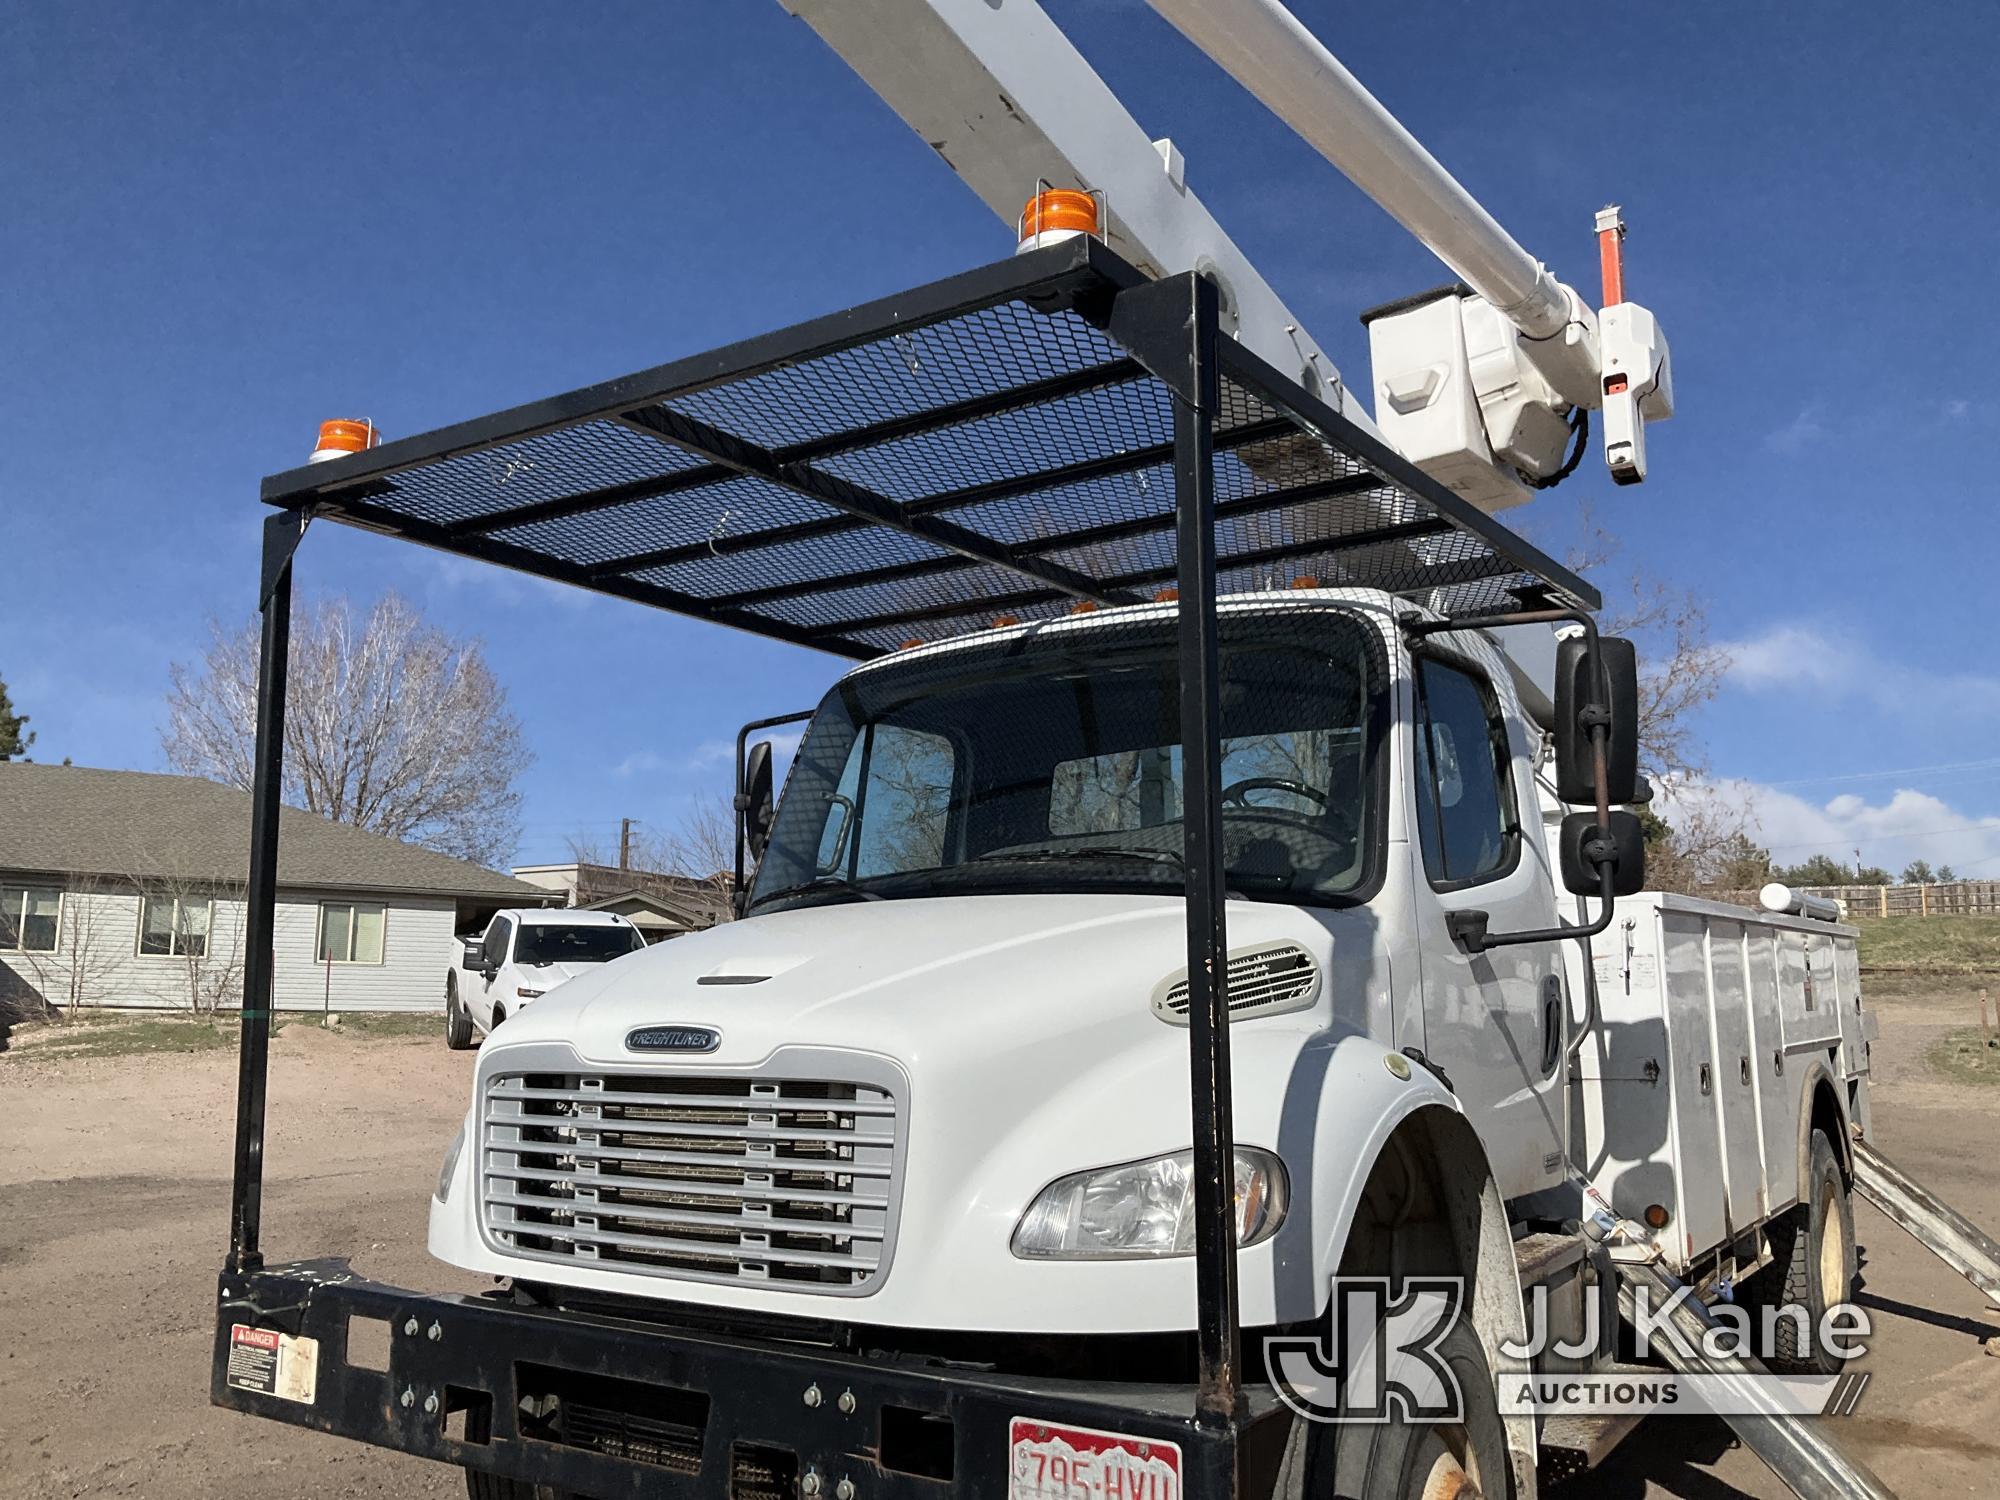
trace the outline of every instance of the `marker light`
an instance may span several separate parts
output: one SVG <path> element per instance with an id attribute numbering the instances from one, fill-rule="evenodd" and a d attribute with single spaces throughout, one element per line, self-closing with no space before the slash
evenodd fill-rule
<path id="1" fill-rule="evenodd" d="M 1301 574 L 1291 580 L 1289 587 L 1294 590 L 1318 590 L 1321 586 L 1320 580 L 1314 575 Z"/>
<path id="2" fill-rule="evenodd" d="M 1081 235 L 1101 237 L 1101 218 L 1098 196 L 1090 192 L 1065 189 L 1043 189 L 1027 202 L 1017 223 L 1017 254 Z"/>
<path id="3" fill-rule="evenodd" d="M 331 460 L 374 448 L 380 441 L 380 433 L 369 420 L 336 419 L 321 423 L 317 444 L 308 461 L 314 463 Z"/>

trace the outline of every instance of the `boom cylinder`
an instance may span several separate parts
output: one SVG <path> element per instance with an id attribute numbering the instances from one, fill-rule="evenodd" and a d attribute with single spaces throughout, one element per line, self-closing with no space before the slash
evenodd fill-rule
<path id="1" fill-rule="evenodd" d="M 1479 203 L 1278 0 L 1149 0 L 1151 6 L 1277 115 L 1531 339 L 1548 339 L 1571 320 L 1572 294 L 1507 232 Z"/>

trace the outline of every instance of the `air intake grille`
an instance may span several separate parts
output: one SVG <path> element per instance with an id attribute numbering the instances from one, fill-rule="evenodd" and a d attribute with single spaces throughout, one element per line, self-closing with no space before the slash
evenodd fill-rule
<path id="1" fill-rule="evenodd" d="M 1228 968 L 1228 1007 L 1231 1018 L 1251 1014 L 1262 1015 L 1307 1009 L 1316 997 L 1319 976 L 1317 964 L 1303 947 L 1290 942 L 1261 945 L 1232 954 Z M 1186 969 L 1164 981 L 1154 995 L 1153 1008 L 1162 1019 L 1181 1026 L 1188 1023 L 1190 1000 Z"/>
<path id="2" fill-rule="evenodd" d="M 886 1264 L 898 1140 L 896 1099 L 888 1090 L 871 1084 L 807 1079 L 601 1074 L 506 1073 L 490 1078 L 484 1096 L 482 1184 L 485 1231 L 506 1254 L 663 1276 L 850 1293 L 867 1291 Z"/>

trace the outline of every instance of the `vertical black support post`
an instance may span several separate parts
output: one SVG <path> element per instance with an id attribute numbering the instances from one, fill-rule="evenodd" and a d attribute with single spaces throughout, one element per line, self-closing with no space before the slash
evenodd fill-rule
<path id="1" fill-rule="evenodd" d="M 259 1242 L 268 1054 L 273 998 L 275 907 L 293 556 L 307 520 L 302 511 L 286 511 L 268 518 L 265 525 L 259 599 L 262 620 L 253 775 L 250 854 L 245 917 L 245 944 L 230 1245 L 225 1268 L 232 1271 L 255 1269 L 262 1263 Z"/>
<path id="2" fill-rule="evenodd" d="M 1189 381 L 1176 393 L 1174 430 L 1179 611 L 1180 722 L 1184 770 L 1183 802 L 1195 1202 L 1194 1206 L 1199 1364 L 1198 1419 L 1204 1426 L 1233 1429 L 1241 1398 L 1231 1086 L 1228 1024 L 1225 859 L 1221 813 L 1219 652 L 1214 515 L 1213 422 L 1219 399 L 1216 365 L 1217 292 L 1212 282 L 1198 275 L 1182 280 Z M 1227 1478 L 1233 1494 L 1234 1462 Z"/>

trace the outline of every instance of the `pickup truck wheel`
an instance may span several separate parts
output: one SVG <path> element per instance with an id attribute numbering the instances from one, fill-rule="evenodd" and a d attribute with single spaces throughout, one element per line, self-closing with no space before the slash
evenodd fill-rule
<path id="1" fill-rule="evenodd" d="M 467 1050 L 472 1046 L 473 1030 L 470 1017 L 464 1013 L 458 1002 L 455 981 L 448 981 L 445 1021 L 445 1041 L 450 1050 Z"/>
<path id="2" fill-rule="evenodd" d="M 1512 1494 L 1509 1451 L 1498 1407 L 1497 1391 L 1476 1331 L 1462 1320 L 1435 1347 L 1457 1377 L 1463 1408 L 1458 1422 L 1438 1422 L 1397 1416 L 1388 1421 L 1318 1422 L 1295 1418 L 1274 1491 L 1276 1500 L 1507 1500 Z"/>
<path id="3" fill-rule="evenodd" d="M 1856 1254 L 1851 1201 L 1836 1150 L 1823 1131 L 1811 1133 L 1807 1199 L 1770 1227 L 1773 1261 L 1753 1282 L 1750 1299 L 1757 1308 L 1803 1307 L 1811 1323 L 1804 1337 L 1796 1314 L 1775 1317 L 1769 1365 L 1781 1373 L 1832 1375 L 1840 1372 L 1846 1361 L 1823 1346 L 1820 1334 L 1826 1311 L 1850 1300 L 1856 1271 Z M 1766 1319 L 1756 1319 L 1760 1333 Z"/>

